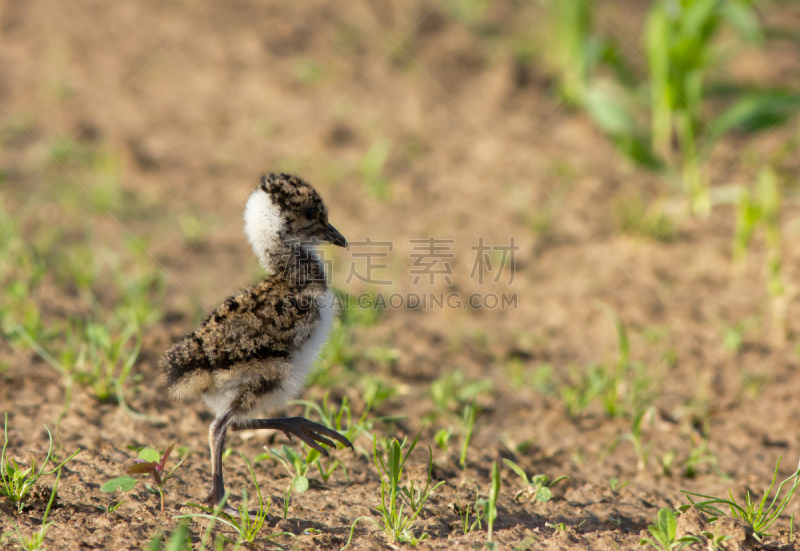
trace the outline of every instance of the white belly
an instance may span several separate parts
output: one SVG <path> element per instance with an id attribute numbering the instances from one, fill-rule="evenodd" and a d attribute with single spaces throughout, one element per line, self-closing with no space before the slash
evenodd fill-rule
<path id="1" fill-rule="evenodd" d="M 312 368 L 322 348 L 328 339 L 335 316 L 332 292 L 327 292 L 318 300 L 321 318 L 313 333 L 292 356 L 290 362 L 294 367 L 291 378 L 291 385 L 296 387 L 297 391 L 295 396 L 299 394 L 303 387 L 305 379 Z"/>

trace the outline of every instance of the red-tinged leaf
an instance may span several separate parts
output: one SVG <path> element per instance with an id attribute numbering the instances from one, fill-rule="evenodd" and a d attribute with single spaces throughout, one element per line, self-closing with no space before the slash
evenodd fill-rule
<path id="1" fill-rule="evenodd" d="M 160 487 L 162 486 L 162 480 L 159 474 L 158 467 L 157 465 L 156 468 L 153 469 L 152 474 L 155 480 L 156 484 Z"/>
<path id="2" fill-rule="evenodd" d="M 167 459 L 172 451 L 175 445 L 176 444 L 173 444 L 166 449 L 162 457 L 157 470 L 161 474 L 164 470 Z"/>
<path id="3" fill-rule="evenodd" d="M 130 467 L 125 471 L 129 474 L 146 474 L 154 471 L 157 467 L 157 462 L 147 462 L 145 463 L 138 463 Z"/>

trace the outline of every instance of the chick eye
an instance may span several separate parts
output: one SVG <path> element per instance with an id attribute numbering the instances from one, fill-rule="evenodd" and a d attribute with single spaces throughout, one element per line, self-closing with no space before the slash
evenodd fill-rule
<path id="1" fill-rule="evenodd" d="M 308 207 L 304 212 L 305 217 L 309 220 L 312 220 L 316 215 L 316 209 L 312 207 Z"/>

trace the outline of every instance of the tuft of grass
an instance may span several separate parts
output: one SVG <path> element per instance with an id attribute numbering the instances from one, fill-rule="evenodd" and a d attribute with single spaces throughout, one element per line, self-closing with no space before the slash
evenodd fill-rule
<path id="1" fill-rule="evenodd" d="M 143 259 L 118 258 L 112 254 L 102 265 L 90 260 L 95 257 L 91 247 L 62 243 L 64 236 L 48 236 L 46 230 L 38 229 L 33 239 L 27 240 L 18 234 L 11 218 L 0 213 L 0 290 L 6 298 L 0 305 L 0 332 L 13 346 L 30 349 L 62 375 L 62 380 L 67 389 L 67 403 L 73 383 L 83 385 L 101 402 L 116 402 L 131 416 L 144 417 L 127 407 L 124 386 L 138 357 L 144 329 L 161 318 L 160 302 L 165 288 L 163 277 Z M 58 284 L 69 291 L 77 291 L 85 313 L 74 317 L 52 316 L 44 324 L 38 291 L 43 275 L 52 272 Z M 113 302 L 110 306 L 98 295 L 113 296 Z M 113 291 L 109 293 L 108 276 L 113 278 Z"/>
<path id="2" fill-rule="evenodd" d="M 143 334 L 140 326 L 131 319 L 119 331 L 117 322 L 102 324 L 76 319 L 69 320 L 65 326 L 59 352 L 52 352 L 39 340 L 21 325 L 14 326 L 12 334 L 20 341 L 36 352 L 43 360 L 71 382 L 75 382 L 89 389 L 97 400 L 102 403 L 116 402 L 128 412 L 132 412 L 125 402 L 124 387 L 141 350 Z"/>
<path id="3" fill-rule="evenodd" d="M 727 24 L 738 30 L 747 39 L 756 40 L 760 33 L 758 19 L 750 1 L 662 0 L 652 5 L 645 32 L 647 60 L 650 68 L 650 83 L 653 150 L 664 159 L 673 159 L 673 140 L 677 139 L 684 188 L 690 197 L 692 212 L 705 217 L 712 207 L 709 186 L 700 169 L 701 146 L 698 142 L 707 126 L 701 117 L 706 92 L 703 87 L 706 71 L 714 57 L 714 41 L 723 25 Z M 720 134 L 721 128 L 714 132 L 714 137 Z"/>
<path id="4" fill-rule="evenodd" d="M 466 535 L 474 531 L 477 528 L 482 529 L 482 521 L 485 515 L 487 501 L 479 497 L 477 487 L 475 497 L 472 503 L 467 500 L 466 507 L 462 507 L 459 500 L 458 495 L 456 495 L 456 502 L 455 507 L 461 519 L 462 527 L 464 534 Z M 471 512 L 475 520 L 471 522 Z"/>
<path id="5" fill-rule="evenodd" d="M 681 490 L 685 495 L 692 505 L 686 505 L 682 508 L 695 507 L 709 517 L 709 522 L 713 523 L 725 514 L 718 506 L 728 507 L 732 517 L 741 519 L 752 527 L 755 537 L 759 540 L 772 534 L 766 533 L 782 513 L 793 497 L 796 490 L 800 484 L 800 467 L 789 477 L 781 482 L 771 500 L 769 498 L 777 478 L 778 471 L 782 457 L 781 455 L 777 462 L 770 485 L 765 491 L 760 501 L 752 501 L 749 491 L 746 492 L 744 503 L 740 504 L 734 498 L 731 490 L 729 490 L 729 499 L 722 498 Z M 790 487 L 781 498 L 784 485 L 790 482 Z M 704 498 L 703 501 L 694 502 L 693 498 Z"/>
<path id="6" fill-rule="evenodd" d="M 377 435 L 373 439 L 373 461 L 381 477 L 380 505 L 376 508 L 381 513 L 380 522 L 366 516 L 355 519 L 351 527 L 350 535 L 344 549 L 351 544 L 356 524 L 362 520 L 369 520 L 375 524 L 396 542 L 416 545 L 427 537 L 426 533 L 416 537 L 410 528 L 423 510 L 428 499 L 444 481 L 440 481 L 431 487 L 433 462 L 430 447 L 426 482 L 424 488 L 411 481 L 406 485 L 401 486 L 401 482 L 405 463 L 417 444 L 420 434 L 418 434 L 406 451 L 407 438 L 401 443 L 394 437 L 388 444 L 388 448 L 383 454 L 379 450 Z"/>
<path id="7" fill-rule="evenodd" d="M 568 416 L 578 418 L 588 406 L 596 400 L 600 401 L 606 413 L 611 416 L 633 417 L 653 399 L 652 382 L 644 363 L 630 361 L 630 346 L 625 325 L 614 310 L 602 302 L 599 307 L 613 323 L 617 334 L 618 354 L 616 365 L 597 364 L 589 366 L 586 370 L 571 368 L 566 378 L 558 388 L 561 399 L 567 409 Z"/>
<path id="8" fill-rule="evenodd" d="M 46 521 L 57 494 L 57 490 L 61 475 L 60 465 L 57 470 L 58 474 L 52 490 L 47 506 L 43 515 L 41 526 L 39 532 L 34 534 L 30 537 L 25 537 L 17 524 L 14 524 L 14 528 L 17 542 L 24 551 L 39 551 L 44 549 L 44 542 L 48 528 L 54 523 Z"/>
<path id="9" fill-rule="evenodd" d="M 552 493 L 551 488 L 560 482 L 569 478 L 568 476 L 560 476 L 551 481 L 547 475 L 543 474 L 539 475 L 535 475 L 529 478 L 523 469 L 509 459 L 503 459 L 504 463 L 516 473 L 522 480 L 525 488 L 517 493 L 514 497 L 515 500 L 519 500 L 523 496 L 527 495 L 531 498 L 541 502 L 548 502 L 552 497 Z"/>
<path id="10" fill-rule="evenodd" d="M 81 450 L 80 448 L 51 470 L 44 472 L 52 456 L 53 440 L 49 429 L 45 423 L 49 441 L 49 449 L 46 457 L 37 472 L 35 458 L 31 461 L 31 467 L 25 468 L 7 455 L 8 436 L 7 431 L 8 414 L 5 412 L 4 433 L 4 443 L 0 457 L 0 493 L 15 504 L 18 512 L 22 511 L 25 499 L 41 478 L 58 472 L 60 478 L 60 471 L 61 467 L 76 456 Z"/>
<path id="11" fill-rule="evenodd" d="M 677 524 L 675 513 L 669 508 L 663 508 L 659 510 L 655 523 L 648 526 L 648 530 L 653 538 L 642 538 L 639 543 L 645 545 L 666 551 L 670 551 L 683 548 L 694 543 L 703 543 L 703 539 L 697 536 L 688 535 L 680 538 L 676 538 Z"/>
<path id="12" fill-rule="evenodd" d="M 222 535 L 223 540 L 228 543 L 234 544 L 237 550 L 245 542 L 251 544 L 257 541 L 263 541 L 282 536 L 294 536 L 290 533 L 283 532 L 273 533 L 264 537 L 258 537 L 266 522 L 271 504 L 270 498 L 265 502 L 256 479 L 254 471 L 250 462 L 245 456 L 241 454 L 247 465 L 258 496 L 258 509 L 254 511 L 249 510 L 248 494 L 246 489 L 242 489 L 242 503 L 238 506 L 239 519 L 223 511 L 228 498 L 227 492 L 220 504 L 215 509 L 192 503 L 186 505 L 202 510 L 206 514 L 191 514 L 174 516 L 175 519 L 192 519 L 203 518 L 211 521 L 207 529 L 205 541 L 211 529 L 211 523 L 219 522 L 234 530 L 238 536 L 235 542 Z"/>

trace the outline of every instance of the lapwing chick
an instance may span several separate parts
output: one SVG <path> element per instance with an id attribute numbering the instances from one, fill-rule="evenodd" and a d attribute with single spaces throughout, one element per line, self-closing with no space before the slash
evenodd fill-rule
<path id="1" fill-rule="evenodd" d="M 282 431 L 290 438 L 295 436 L 323 455 L 329 455 L 319 443 L 334 447 L 333 439 L 352 448 L 350 441 L 335 431 L 301 417 L 281 418 L 258 418 L 262 413 L 281 409 L 301 392 L 305 378 L 326 339 L 334 318 L 332 295 L 327 286 L 324 266 L 315 247 L 321 241 L 344 247 L 347 241 L 329 222 L 326 208 L 316 190 L 301 178 L 284 174 L 263 176 L 247 203 L 244 214 L 246 236 L 261 264 L 270 275 L 257 284 L 228 298 L 190 334 L 169 349 L 161 362 L 171 394 L 178 399 L 200 397 L 215 416 L 209 428 L 212 486 L 206 502 L 214 506 L 221 502 L 225 493 L 222 470 L 222 455 L 227 430 L 270 429 Z"/>

